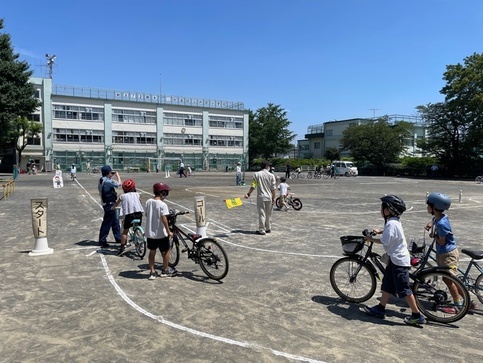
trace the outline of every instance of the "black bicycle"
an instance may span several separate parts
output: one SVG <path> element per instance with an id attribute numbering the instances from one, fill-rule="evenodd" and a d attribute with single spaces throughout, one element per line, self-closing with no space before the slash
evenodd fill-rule
<path id="1" fill-rule="evenodd" d="M 336 261 L 330 271 L 330 283 L 337 294 L 346 301 L 360 303 L 368 300 L 374 295 L 377 285 L 376 278 L 380 280 L 385 268 L 379 254 L 373 252 L 373 242 L 369 240 L 364 236 L 340 236 L 343 252 L 346 256 Z M 459 279 L 448 272 L 448 268 L 440 267 L 417 268 L 414 272 L 410 272 L 410 277 L 413 282 L 412 288 L 416 303 L 421 313 L 430 320 L 442 323 L 451 323 L 459 320 L 465 316 L 470 306 L 470 298 L 467 290 Z M 456 309 L 447 284 L 451 281 L 456 285 L 462 296 L 462 306 Z"/>
<path id="2" fill-rule="evenodd" d="M 170 210 L 170 215 L 167 216 L 170 230 L 174 233 L 171 242 L 169 267 L 175 267 L 179 263 L 180 257 L 180 242 L 182 245 L 181 253 L 187 253 L 188 258 L 199 264 L 204 273 L 210 278 L 214 280 L 221 280 L 227 275 L 229 267 L 229 263 L 227 255 L 224 249 L 214 238 L 208 237 L 202 237 L 194 233 L 186 233 L 176 225 L 177 217 L 189 213 L 189 211 L 182 211 Z"/>
<path id="3" fill-rule="evenodd" d="M 294 198 L 292 194 L 290 194 L 285 200 L 285 201 L 287 205 L 292 207 L 295 210 L 301 210 L 303 205 L 300 199 L 298 198 Z M 281 197 L 278 197 L 275 202 L 276 207 L 280 210 L 283 206 L 282 202 Z"/>

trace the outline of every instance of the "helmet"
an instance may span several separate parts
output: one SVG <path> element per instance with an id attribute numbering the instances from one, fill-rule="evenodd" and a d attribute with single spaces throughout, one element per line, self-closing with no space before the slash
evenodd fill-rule
<path id="1" fill-rule="evenodd" d="M 111 166 L 107 165 L 104 165 L 101 169 L 102 176 L 106 176 L 109 175 L 109 174 L 112 170 Z"/>
<path id="2" fill-rule="evenodd" d="M 393 216 L 398 216 L 402 214 L 406 209 L 406 206 L 404 201 L 400 198 L 394 195 L 388 195 L 380 198 L 384 206 L 388 208 L 390 212 Z"/>
<path id="3" fill-rule="evenodd" d="M 134 180 L 130 179 L 126 179 L 122 184 L 122 188 L 125 193 L 131 192 L 135 190 L 135 184 Z"/>
<path id="4" fill-rule="evenodd" d="M 427 203 L 433 205 L 435 209 L 439 210 L 440 211 L 448 210 L 450 208 L 451 204 L 451 199 L 447 195 L 437 192 L 433 192 L 428 195 L 427 199 Z"/>
<path id="5" fill-rule="evenodd" d="M 155 194 L 159 193 L 163 191 L 169 191 L 171 190 L 169 186 L 167 184 L 159 182 L 153 185 L 153 193 Z"/>
<path id="6" fill-rule="evenodd" d="M 72 166 L 75 166 L 75 163 L 72 163 Z"/>

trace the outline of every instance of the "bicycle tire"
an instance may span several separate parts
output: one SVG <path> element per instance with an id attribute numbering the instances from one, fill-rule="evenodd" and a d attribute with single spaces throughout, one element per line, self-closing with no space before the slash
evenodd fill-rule
<path id="1" fill-rule="evenodd" d="M 177 266 L 179 262 L 180 258 L 179 242 L 178 238 L 175 234 L 172 239 L 171 237 L 170 240 L 170 252 L 169 261 L 168 265 L 173 268 Z"/>
<path id="2" fill-rule="evenodd" d="M 336 179 L 340 178 L 340 175 L 336 173 L 334 175 L 334 179 Z"/>
<path id="3" fill-rule="evenodd" d="M 328 179 L 330 176 L 330 174 L 324 173 L 323 176 L 324 179 Z"/>
<path id="4" fill-rule="evenodd" d="M 474 289 L 475 294 L 480 302 L 481 303 L 483 304 L 483 273 L 476 278 Z"/>
<path id="5" fill-rule="evenodd" d="M 296 178 L 296 174 L 295 173 L 291 173 L 290 176 L 291 179 L 295 179 Z"/>
<path id="6" fill-rule="evenodd" d="M 310 173 L 307 174 L 307 179 L 312 179 L 313 175 Z"/>
<path id="7" fill-rule="evenodd" d="M 456 277 L 447 272 L 435 270 L 424 270 L 416 275 L 413 287 L 413 293 L 418 307 L 421 313 L 429 320 L 441 323 L 453 323 L 463 318 L 469 310 L 470 304 L 470 299 L 468 291 L 462 282 Z M 463 299 L 461 308 L 455 308 L 449 289 L 443 279 L 444 278 L 455 283 Z"/>
<path id="8" fill-rule="evenodd" d="M 335 292 L 343 299 L 350 302 L 359 303 L 369 300 L 375 293 L 377 285 L 376 279 L 371 269 L 368 264 L 364 264 L 356 257 L 349 256 L 340 259 L 335 262 L 331 268 L 330 273 L 330 282 Z M 354 276 L 354 272 L 358 270 L 357 276 Z"/>
<path id="9" fill-rule="evenodd" d="M 146 253 L 146 241 L 144 232 L 142 228 L 143 227 L 138 226 L 134 228 L 133 237 L 133 242 L 134 240 L 136 254 L 141 258 L 139 259 L 143 259 Z"/>
<path id="10" fill-rule="evenodd" d="M 300 179 L 304 179 L 305 177 L 305 175 L 303 174 L 299 174 L 298 177 Z"/>
<path id="11" fill-rule="evenodd" d="M 318 174 L 314 177 L 317 179 L 321 179 L 322 177 L 322 175 L 320 174 Z"/>
<path id="12" fill-rule="evenodd" d="M 301 210 L 303 205 L 300 199 L 298 198 L 293 198 L 292 201 L 292 205 L 293 209 L 299 211 L 297 210 Z"/>
<path id="13" fill-rule="evenodd" d="M 279 197 L 278 196 L 275 202 L 275 206 L 280 209 L 282 208 L 281 198 Z"/>
<path id="14" fill-rule="evenodd" d="M 221 280 L 227 275 L 229 267 L 229 263 L 227 255 L 225 251 L 221 245 L 215 240 L 211 238 L 202 239 L 198 244 L 197 259 L 204 273 L 210 278 L 214 280 Z"/>
<path id="15" fill-rule="evenodd" d="M 475 179 L 476 183 L 479 184 L 482 182 L 482 177 L 481 176 L 477 176 Z"/>

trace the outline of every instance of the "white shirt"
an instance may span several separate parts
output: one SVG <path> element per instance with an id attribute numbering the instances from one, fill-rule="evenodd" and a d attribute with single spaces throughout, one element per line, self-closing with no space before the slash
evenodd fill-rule
<path id="1" fill-rule="evenodd" d="M 393 264 L 398 266 L 405 267 L 410 267 L 410 256 L 402 225 L 397 217 L 392 217 L 386 222 L 380 241 L 381 241 L 386 252 L 389 256 Z"/>
<path id="2" fill-rule="evenodd" d="M 140 199 L 139 193 L 133 192 L 129 192 L 121 195 L 120 196 L 121 203 L 120 216 L 123 216 L 137 212 L 144 212 L 143 206 L 142 205 Z"/>
<path id="3" fill-rule="evenodd" d="M 160 200 L 156 200 L 152 198 L 146 202 L 146 221 L 145 236 L 148 238 L 159 239 L 164 238 L 169 236 L 166 230 L 162 221 L 162 215 L 169 215 L 169 210 L 167 204 Z"/>
<path id="4" fill-rule="evenodd" d="M 290 188 L 288 184 L 284 182 L 282 184 L 281 182 L 279 186 L 280 192 L 280 196 L 284 196 L 287 195 L 288 189 Z"/>

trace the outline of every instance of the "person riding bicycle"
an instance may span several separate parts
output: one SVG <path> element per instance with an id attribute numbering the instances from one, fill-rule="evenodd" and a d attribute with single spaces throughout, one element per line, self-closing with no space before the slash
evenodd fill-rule
<path id="1" fill-rule="evenodd" d="M 425 323 L 426 319 L 421 314 L 416 304 L 416 301 L 412 291 L 409 277 L 410 263 L 410 256 L 403 229 L 400 221 L 400 217 L 406 209 L 406 205 L 402 199 L 394 195 L 388 195 L 381 198 L 381 213 L 385 223 L 383 231 L 375 229 L 376 234 L 382 234 L 381 239 L 366 236 L 367 239 L 375 243 L 382 243 L 384 248 L 390 259 L 385 270 L 381 288 L 382 294 L 379 304 L 370 308 L 366 306 L 364 309 L 366 313 L 384 319 L 385 315 L 386 306 L 392 294 L 405 299 L 413 314 L 404 318 L 405 323 L 411 325 L 420 325 Z"/>
<path id="2" fill-rule="evenodd" d="M 436 261 L 438 266 L 449 267 L 449 272 L 455 276 L 457 275 L 457 270 L 459 259 L 459 254 L 450 222 L 444 211 L 449 209 L 451 205 L 451 198 L 445 194 L 437 192 L 432 192 L 427 197 L 427 212 L 434 216 L 431 221 L 424 228 L 431 233 L 428 236 L 436 241 Z M 450 314 L 455 313 L 457 309 L 462 307 L 462 299 L 457 287 L 452 281 L 444 280 L 450 291 L 455 306 L 444 308 L 443 311 Z"/>
<path id="3" fill-rule="evenodd" d="M 290 186 L 286 183 L 286 179 L 285 177 L 281 177 L 280 179 L 281 183 L 280 183 L 278 188 L 280 192 L 280 205 L 276 207 L 278 208 L 276 209 L 281 210 L 283 206 L 284 208 L 285 206 L 285 211 L 288 211 L 288 207 L 286 201 L 289 195 L 288 190 L 290 190 Z"/>
<path id="4" fill-rule="evenodd" d="M 146 225 L 145 234 L 147 238 L 147 246 L 149 250 L 148 260 L 150 272 L 149 280 L 153 280 L 160 276 L 155 269 L 154 265 L 155 261 L 156 250 L 159 248 L 163 258 L 163 269 L 160 277 L 170 277 L 176 275 L 177 271 L 173 268 L 169 267 L 170 247 L 170 243 L 169 239 L 173 237 L 173 233 L 169 228 L 167 217 L 170 213 L 168 207 L 164 201 L 168 195 L 171 189 L 167 184 L 161 183 L 155 183 L 153 187 L 154 198 L 150 198 L 146 203 Z"/>
<path id="5" fill-rule="evenodd" d="M 127 236 L 133 220 L 139 219 L 141 225 L 144 210 L 140 200 L 140 195 L 136 191 L 135 181 L 132 179 L 127 179 L 122 183 L 122 187 L 124 194 L 120 195 L 116 202 L 112 207 L 113 210 L 120 205 L 121 205 L 119 216 L 120 218 L 124 218 L 123 229 L 121 235 L 121 245 L 117 255 L 120 256 L 124 253 L 127 242 Z"/>

